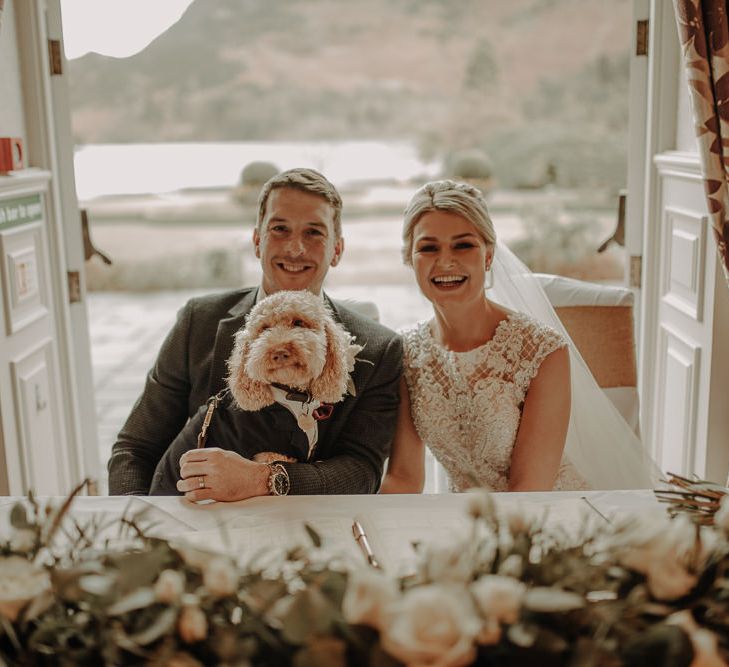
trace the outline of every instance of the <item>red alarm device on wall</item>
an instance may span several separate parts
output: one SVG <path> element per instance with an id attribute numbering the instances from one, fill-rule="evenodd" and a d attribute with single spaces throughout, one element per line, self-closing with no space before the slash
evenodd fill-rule
<path id="1" fill-rule="evenodd" d="M 0 137 L 0 173 L 6 173 L 10 171 L 18 170 L 23 168 L 23 143 L 21 138 Z"/>

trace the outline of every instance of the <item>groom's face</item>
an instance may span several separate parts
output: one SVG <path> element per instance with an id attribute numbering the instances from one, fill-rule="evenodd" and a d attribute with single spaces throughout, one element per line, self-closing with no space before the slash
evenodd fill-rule
<path id="1" fill-rule="evenodd" d="M 343 239 L 335 235 L 334 220 L 334 210 L 324 197 L 291 187 L 281 187 L 273 190 L 269 195 L 260 229 L 254 231 L 253 238 L 256 255 L 260 260 L 263 272 L 263 288 L 268 295 L 281 290 L 308 290 L 319 295 L 325 277 L 330 266 L 337 266 L 344 246 Z"/>

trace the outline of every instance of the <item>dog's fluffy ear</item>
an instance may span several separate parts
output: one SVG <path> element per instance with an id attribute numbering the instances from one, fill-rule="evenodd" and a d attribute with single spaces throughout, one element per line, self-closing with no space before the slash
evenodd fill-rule
<path id="1" fill-rule="evenodd" d="M 327 342 L 327 346 L 325 362 L 322 372 L 311 384 L 311 395 L 322 402 L 335 403 L 341 400 L 346 393 L 349 375 L 348 370 L 348 351 L 350 340 L 350 336 L 342 326 L 334 322 L 329 316 L 324 319 L 324 326 Z"/>
<path id="2" fill-rule="evenodd" d="M 240 408 L 247 411 L 256 411 L 274 403 L 274 398 L 269 386 L 265 383 L 253 379 L 247 374 L 245 369 L 249 353 L 250 341 L 245 331 L 241 330 L 235 336 L 235 344 L 231 355 L 227 362 L 229 373 L 227 379 L 227 383 L 233 397 Z"/>

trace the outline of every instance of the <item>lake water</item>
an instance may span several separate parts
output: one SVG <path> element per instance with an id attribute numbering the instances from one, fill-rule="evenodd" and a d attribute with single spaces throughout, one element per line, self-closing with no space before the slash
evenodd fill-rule
<path id="1" fill-rule="evenodd" d="M 414 146 L 406 142 L 350 141 L 346 142 L 240 142 L 129 144 L 97 144 L 77 147 L 74 158 L 78 199 L 87 200 L 106 195 L 161 193 L 190 188 L 208 188 L 229 187 L 237 184 L 243 167 L 253 161 L 270 161 L 282 170 L 300 166 L 314 168 L 322 172 L 338 187 L 361 181 L 388 181 L 406 182 L 415 177 L 431 178 L 438 175 L 441 163 L 421 161 Z"/>

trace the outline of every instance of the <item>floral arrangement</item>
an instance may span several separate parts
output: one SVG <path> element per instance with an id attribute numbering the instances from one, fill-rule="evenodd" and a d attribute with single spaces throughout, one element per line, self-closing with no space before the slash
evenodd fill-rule
<path id="1" fill-rule="evenodd" d="M 540 520 L 515 510 L 501 511 L 486 492 L 475 492 L 469 499 L 469 532 L 457 544 L 420 546 L 417 573 L 398 579 L 366 566 L 349 572 L 320 556 L 321 538 L 309 528 L 310 544 L 288 551 L 277 567 L 241 568 L 230 558 L 145 535 L 145 516 L 125 516 L 111 527 L 98 519 L 80 526 L 68 512 L 72 497 L 59 507 L 42 507 L 32 496 L 11 508 L 12 534 L 0 537 L 0 665 L 156 665 L 169 667 L 279 665 L 339 667 L 344 665 L 423 666 L 506 665 L 605 665 L 720 666 L 729 658 L 729 509 L 725 502 L 714 527 L 700 526 L 684 516 L 672 519 L 663 514 L 595 526 L 585 522 L 577 535 L 546 533 Z M 114 527 L 122 541 L 100 537 Z"/>

